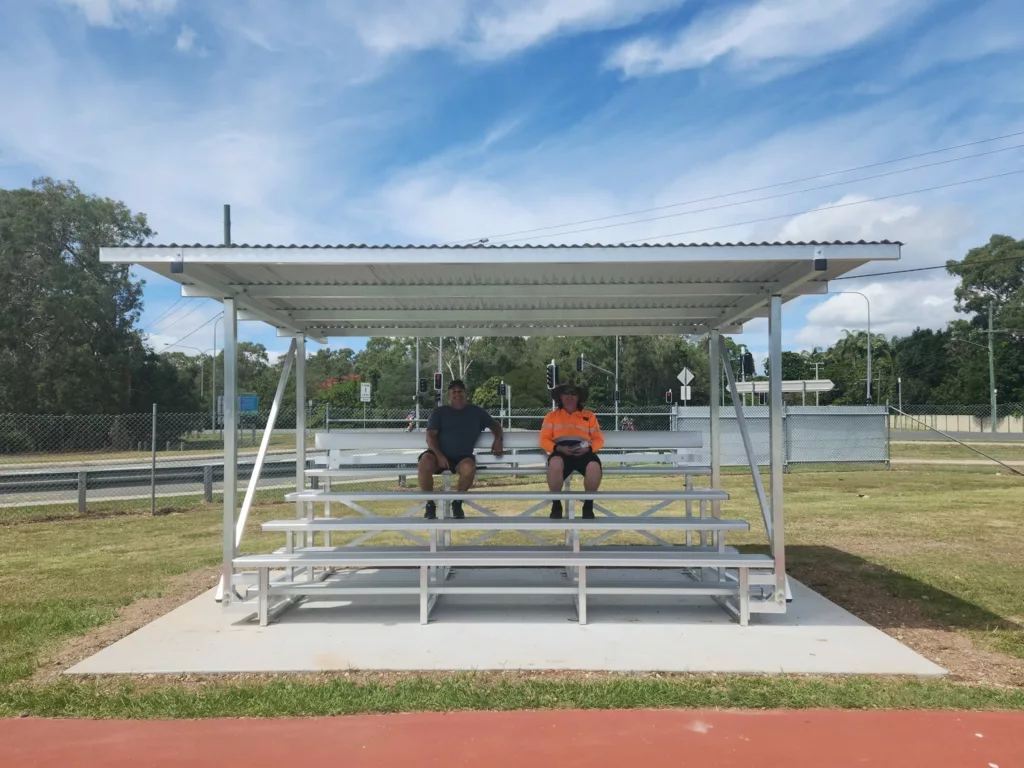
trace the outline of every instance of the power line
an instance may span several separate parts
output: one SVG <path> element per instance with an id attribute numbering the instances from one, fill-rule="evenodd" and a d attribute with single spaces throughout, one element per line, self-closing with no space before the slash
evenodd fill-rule
<path id="1" fill-rule="evenodd" d="M 179 323 L 183 321 L 192 314 L 198 310 L 208 305 L 203 302 L 199 302 L 196 306 L 192 308 L 184 314 L 176 318 L 174 322 Z"/>
<path id="2" fill-rule="evenodd" d="M 882 166 L 919 158 L 963 148 L 1024 135 L 1024 131 L 1012 133 L 905 156 L 898 158 L 776 183 L 727 193 L 623 213 L 530 229 L 517 231 L 485 237 L 453 241 L 450 245 L 476 242 L 482 240 L 499 239 L 548 230 L 599 222 L 617 218 L 648 213 L 745 194 L 762 191 L 779 187 Z"/>
<path id="3" fill-rule="evenodd" d="M 1012 146 L 952 159 L 945 160 L 848 180 L 746 200 L 733 202 L 645 219 L 640 219 L 543 235 L 537 235 L 498 241 L 506 243 L 537 239 L 545 237 L 558 237 L 655 221 L 717 210 L 790 196 L 896 175 L 998 153 L 1023 148 L 1024 143 Z"/>
<path id="4" fill-rule="evenodd" d="M 687 235 L 788 218 L 805 215 L 886 200 L 974 183 L 1024 173 L 1024 169 L 1019 169 L 1014 171 L 955 182 L 868 199 L 819 207 L 815 209 L 789 213 L 722 225 L 707 227 L 686 231 L 646 237 L 623 241 L 623 244 L 627 244 Z"/>
<path id="5" fill-rule="evenodd" d="M 155 327 L 160 321 L 163 318 L 173 311 L 175 307 L 183 301 L 185 297 L 179 297 L 179 299 L 175 302 L 167 309 L 160 315 L 149 324 L 148 328 L 151 329 Z"/>
<path id="6" fill-rule="evenodd" d="M 173 342 L 165 345 L 161 352 L 180 343 L 196 333 L 200 330 L 216 320 L 219 317 L 223 315 L 223 311 L 212 317 L 189 333 Z"/>
<path id="7" fill-rule="evenodd" d="M 904 274 L 937 269 L 947 269 L 948 264 L 939 265 L 876 273 L 872 273 L 860 275 L 845 275 L 831 279 L 833 280 L 857 279 L 890 275 Z M 965 261 L 955 261 L 953 264 L 982 267 L 991 264 L 1009 261 L 1019 261 L 1024 260 L 1024 255 L 1006 257 L 997 259 L 993 259 L 975 263 L 969 263 Z"/>

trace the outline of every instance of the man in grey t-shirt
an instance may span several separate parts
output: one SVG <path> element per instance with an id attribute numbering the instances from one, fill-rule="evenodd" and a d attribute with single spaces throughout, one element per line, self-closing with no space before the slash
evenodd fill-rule
<path id="1" fill-rule="evenodd" d="M 458 475 L 457 490 L 461 492 L 469 490 L 475 479 L 476 462 L 473 453 L 480 433 L 487 428 L 494 434 L 492 452 L 496 457 L 503 454 L 503 435 L 501 425 L 479 406 L 468 403 L 465 387 L 461 380 L 455 379 L 448 385 L 449 405 L 439 407 L 433 410 L 428 420 L 426 437 L 428 450 L 420 455 L 418 463 L 419 490 L 433 492 L 433 475 L 448 470 Z M 465 517 L 461 501 L 452 501 L 452 516 L 459 519 Z M 432 500 L 426 503 L 425 518 L 436 519 L 436 503 Z"/>

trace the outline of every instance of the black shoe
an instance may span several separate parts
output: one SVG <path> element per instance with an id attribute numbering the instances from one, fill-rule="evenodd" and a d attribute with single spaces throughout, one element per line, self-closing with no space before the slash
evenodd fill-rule
<path id="1" fill-rule="evenodd" d="M 453 519 L 464 519 L 465 516 L 461 501 L 456 500 L 452 502 L 451 508 L 452 512 Z"/>
<path id="2" fill-rule="evenodd" d="M 591 500 L 587 500 L 582 503 L 582 519 L 595 519 L 593 507 L 594 502 Z"/>
<path id="3" fill-rule="evenodd" d="M 561 519 L 563 515 L 563 510 L 562 505 L 560 501 L 553 501 L 551 507 L 551 511 L 549 517 L 552 519 Z"/>
<path id="4" fill-rule="evenodd" d="M 427 501 L 425 507 L 425 511 L 424 518 L 427 519 L 433 520 L 437 518 L 436 511 L 436 503 L 433 501 Z"/>

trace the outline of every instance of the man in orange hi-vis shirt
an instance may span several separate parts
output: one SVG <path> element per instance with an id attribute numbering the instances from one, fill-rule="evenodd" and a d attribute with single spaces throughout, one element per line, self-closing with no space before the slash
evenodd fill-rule
<path id="1" fill-rule="evenodd" d="M 540 432 L 540 447 L 549 454 L 547 465 L 547 478 L 549 490 L 555 492 L 560 490 L 565 480 L 575 471 L 584 476 L 584 487 L 587 492 L 598 491 L 602 476 L 601 461 L 596 454 L 605 443 L 595 414 L 583 408 L 589 392 L 585 386 L 566 383 L 554 388 L 551 392 L 552 399 L 556 402 L 557 408 L 546 415 Z M 582 518 L 594 518 L 593 501 L 584 501 L 582 507 Z M 561 501 L 552 502 L 550 518 L 561 518 L 563 511 Z"/>

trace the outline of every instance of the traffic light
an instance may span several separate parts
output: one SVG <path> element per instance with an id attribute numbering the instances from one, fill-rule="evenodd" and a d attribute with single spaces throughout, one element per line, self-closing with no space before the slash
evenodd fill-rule
<path id="1" fill-rule="evenodd" d="M 673 391 L 670 389 L 666 391 L 665 398 L 665 402 L 670 405 L 673 401 Z"/>
<path id="2" fill-rule="evenodd" d="M 504 398 L 506 395 L 506 383 L 502 381 L 498 387 L 498 391 L 499 397 Z"/>
<path id="3" fill-rule="evenodd" d="M 556 388 L 558 381 L 558 366 L 553 362 L 547 365 L 547 385 L 549 390 Z"/>
<path id="4" fill-rule="evenodd" d="M 584 356 L 580 355 L 576 361 L 576 369 L 579 373 L 583 371 L 584 360 Z"/>
<path id="5" fill-rule="evenodd" d="M 620 403 L 620 394 L 619 390 L 615 390 L 614 393 L 614 402 L 618 403 L 619 401 Z"/>
<path id="6" fill-rule="evenodd" d="M 443 387 L 443 374 L 440 372 L 434 374 L 434 390 L 437 392 L 441 392 Z"/>
<path id="7" fill-rule="evenodd" d="M 428 383 L 426 378 L 420 378 L 418 384 L 420 393 L 426 393 L 428 388 Z"/>
<path id="8" fill-rule="evenodd" d="M 743 354 L 741 360 L 743 376 L 755 376 L 755 364 L 753 355 L 748 351 Z"/>

